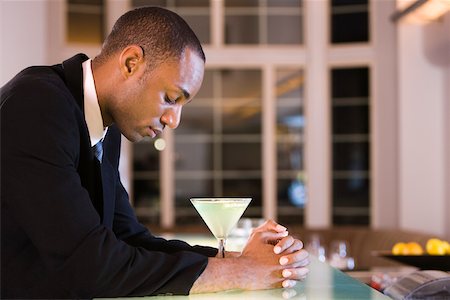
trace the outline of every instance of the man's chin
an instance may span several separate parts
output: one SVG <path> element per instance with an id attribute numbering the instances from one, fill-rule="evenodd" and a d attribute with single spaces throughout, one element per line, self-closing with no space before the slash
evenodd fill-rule
<path id="1" fill-rule="evenodd" d="M 145 137 L 137 133 L 123 133 L 122 131 L 122 135 L 125 136 L 126 139 L 133 143 L 142 141 Z"/>

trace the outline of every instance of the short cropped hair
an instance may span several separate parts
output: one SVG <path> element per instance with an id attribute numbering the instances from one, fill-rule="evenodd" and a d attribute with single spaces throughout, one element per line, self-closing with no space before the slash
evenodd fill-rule
<path id="1" fill-rule="evenodd" d="M 103 43 L 101 52 L 96 59 L 101 62 L 130 45 L 137 45 L 141 47 L 148 59 L 149 63 L 153 67 L 171 58 L 180 58 L 185 50 L 189 48 L 205 61 L 205 55 L 199 40 L 187 23 L 177 14 L 169 10 L 158 7 L 139 7 L 124 14 L 117 20 L 112 30 Z"/>

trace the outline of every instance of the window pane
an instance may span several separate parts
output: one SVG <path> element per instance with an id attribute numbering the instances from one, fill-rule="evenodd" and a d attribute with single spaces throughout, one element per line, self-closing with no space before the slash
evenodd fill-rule
<path id="1" fill-rule="evenodd" d="M 160 166 L 159 161 L 159 157 L 160 153 L 154 146 L 154 141 L 142 141 L 134 144 L 133 149 L 134 169 L 138 171 L 153 171 L 158 172 Z"/>
<path id="2" fill-rule="evenodd" d="M 261 143 L 232 143 L 228 142 L 223 144 L 222 148 L 223 154 L 223 160 L 222 162 L 224 170 L 233 170 L 237 171 L 254 170 L 259 170 L 261 166 Z"/>
<path id="3" fill-rule="evenodd" d="M 101 44 L 103 41 L 103 22 L 104 14 L 103 10 L 104 8 L 102 0 L 91 1 L 81 0 L 69 0 L 67 7 L 67 33 L 66 38 L 69 43 L 80 43 Z"/>
<path id="4" fill-rule="evenodd" d="M 222 71 L 222 94 L 223 98 L 221 107 L 222 131 L 225 134 L 260 134 L 261 130 L 261 92 L 262 88 L 261 75 L 261 71 L 257 70 L 233 70 L 228 71 Z"/>
<path id="5" fill-rule="evenodd" d="M 192 205 L 188 200 L 193 197 L 210 197 L 213 193 L 213 181 L 209 179 L 204 179 L 200 180 L 196 179 L 190 179 L 182 178 L 184 179 L 177 178 L 175 188 L 176 186 L 176 192 L 177 206 L 182 207 L 191 207 Z"/>
<path id="6" fill-rule="evenodd" d="M 166 0 L 174 4 L 176 6 L 182 7 L 180 6 L 189 7 L 208 7 L 210 3 L 210 0 L 188 0 L 190 1 L 182 0 Z"/>
<path id="7" fill-rule="evenodd" d="M 279 121 L 277 125 L 277 130 L 279 134 L 292 134 L 296 133 L 299 134 L 303 133 L 304 125 L 304 121 L 303 110 L 299 103 L 297 107 L 285 106 L 279 106 L 277 109 L 277 116 Z"/>
<path id="8" fill-rule="evenodd" d="M 258 16 L 250 15 L 235 16 L 233 15 L 225 15 L 225 44 L 259 44 L 259 20 Z"/>
<path id="9" fill-rule="evenodd" d="M 369 206 L 370 208 L 369 195 L 370 189 L 369 187 L 370 183 L 369 179 L 357 175 L 352 177 L 351 173 L 346 179 L 333 179 L 333 224 L 340 225 L 348 224 L 357 225 L 366 225 L 370 224 L 370 217 Z"/>
<path id="10" fill-rule="evenodd" d="M 153 6 L 164 7 L 167 5 L 166 0 L 132 0 L 132 5 L 133 7 L 148 6 Z"/>
<path id="11" fill-rule="evenodd" d="M 300 137 L 292 135 L 284 138 L 279 138 L 277 145 L 277 153 L 278 161 L 277 166 L 278 170 L 287 171 L 296 171 L 303 170 L 304 166 L 304 161 L 303 144 L 300 140 Z"/>
<path id="12" fill-rule="evenodd" d="M 350 173 L 349 178 L 341 179 L 333 179 L 333 194 L 335 206 L 344 207 L 368 207 L 369 203 L 369 179 L 359 176 L 353 176 L 352 177 Z"/>
<path id="13" fill-rule="evenodd" d="M 182 111 L 180 126 L 176 129 L 177 134 L 209 134 L 213 133 L 213 107 L 195 105 L 196 103 L 192 102 L 184 107 Z"/>
<path id="14" fill-rule="evenodd" d="M 188 0 L 190 1 L 182 0 L 132 0 L 132 5 L 133 7 L 144 6 L 149 6 L 170 7 L 209 7 L 210 1 L 208 0 Z"/>
<path id="15" fill-rule="evenodd" d="M 133 204 L 136 210 L 136 213 L 139 220 L 146 223 L 159 224 L 160 210 L 159 204 L 160 198 L 160 184 L 159 179 L 160 157 L 160 151 L 156 150 L 153 140 L 145 140 L 133 144 L 133 166 L 134 170 L 132 186 L 133 184 L 132 192 Z"/>
<path id="16" fill-rule="evenodd" d="M 306 192 L 304 181 L 304 149 L 302 140 L 304 128 L 303 97 L 304 88 L 303 90 L 304 75 L 303 70 L 299 69 L 278 69 L 276 73 L 276 111 L 277 117 L 276 121 L 277 131 L 277 178 L 278 220 L 284 224 L 292 224 L 299 225 L 303 224 L 303 212 L 306 199 Z"/>
<path id="17" fill-rule="evenodd" d="M 175 165 L 176 169 L 180 171 L 199 170 L 211 170 L 213 166 L 213 147 L 211 142 L 205 142 L 201 140 L 194 140 L 188 142 L 184 141 L 177 141 L 175 145 Z"/>
<path id="18" fill-rule="evenodd" d="M 303 42 L 302 18 L 300 16 L 272 15 L 268 15 L 268 44 L 302 44 Z"/>
<path id="19" fill-rule="evenodd" d="M 333 79 L 332 82 L 332 90 L 333 100 L 337 98 L 360 97 L 365 97 L 369 96 L 369 77 L 368 68 L 364 67 L 365 68 L 353 68 L 333 69 L 331 75 Z"/>
<path id="20" fill-rule="evenodd" d="M 189 199 L 193 197 L 208 197 L 212 195 L 213 189 L 212 180 L 183 179 L 176 179 L 176 195 L 177 207 L 186 207 L 190 208 L 192 205 Z"/>
<path id="21" fill-rule="evenodd" d="M 238 104 L 234 106 L 232 105 L 227 105 L 222 108 L 223 112 L 222 118 L 223 120 L 223 133 L 226 134 L 259 134 L 261 131 L 261 106 L 254 105 L 254 106 L 242 104 Z"/>
<path id="22" fill-rule="evenodd" d="M 222 80 L 222 96 L 226 98 L 246 98 L 257 99 L 261 98 L 262 85 L 261 76 L 261 70 L 224 70 L 221 72 Z M 227 105 L 227 101 L 223 103 Z"/>
<path id="23" fill-rule="evenodd" d="M 69 0 L 68 3 L 71 4 L 80 4 L 97 5 L 103 5 L 103 0 Z"/>
<path id="24" fill-rule="evenodd" d="M 335 142 L 333 145 L 333 170 L 349 170 L 364 171 L 369 170 L 369 142 Z"/>
<path id="25" fill-rule="evenodd" d="M 284 45 L 294 44 L 298 45 L 303 43 L 303 26 L 302 1 L 298 0 L 262 1 L 227 1 L 225 3 L 225 44 L 271 44 L 275 45 L 286 44 Z"/>
<path id="26" fill-rule="evenodd" d="M 158 179 L 137 179 L 135 178 L 133 182 L 134 201 L 133 206 L 134 204 L 135 211 L 139 221 L 147 223 L 155 224 L 159 224 L 160 212 L 160 183 Z"/>
<path id="27" fill-rule="evenodd" d="M 369 9 L 368 0 L 331 0 L 331 20 L 330 24 L 331 28 L 331 43 L 369 42 L 369 15 L 368 11 Z"/>
<path id="28" fill-rule="evenodd" d="M 268 6 L 271 7 L 300 7 L 302 2 L 302 0 L 267 0 Z"/>
<path id="29" fill-rule="evenodd" d="M 225 3 L 225 7 L 257 7 L 261 4 L 259 4 L 260 0 L 225 0 L 224 3 Z"/>
<path id="30" fill-rule="evenodd" d="M 303 181 L 296 179 L 281 179 L 277 181 L 278 191 L 277 190 L 278 207 L 278 218 L 279 222 L 283 224 L 287 224 L 300 225 L 304 223 L 304 207 L 306 199 L 306 191 L 305 186 Z"/>
<path id="31" fill-rule="evenodd" d="M 369 133 L 369 106 L 367 105 L 365 106 L 341 106 L 333 107 L 333 130 L 334 134 L 346 134 Z"/>
<path id="32" fill-rule="evenodd" d="M 333 225 L 361 225 L 370 223 L 370 145 L 370 137 L 369 118 L 370 114 L 369 83 L 369 70 L 366 66 L 361 68 L 332 69 L 331 74 L 332 96 L 331 104 L 332 108 L 332 147 L 333 173 L 332 177 L 333 191 Z"/>

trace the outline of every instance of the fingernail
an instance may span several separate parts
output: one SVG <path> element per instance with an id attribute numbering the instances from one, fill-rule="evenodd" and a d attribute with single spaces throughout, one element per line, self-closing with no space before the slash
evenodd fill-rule
<path id="1" fill-rule="evenodd" d="M 283 270 L 282 274 L 284 278 L 285 277 L 286 278 L 291 276 L 293 274 L 288 270 Z"/>
<path id="2" fill-rule="evenodd" d="M 285 257 L 281 257 L 279 261 L 281 265 L 286 265 L 288 263 L 288 259 Z"/>
<path id="3" fill-rule="evenodd" d="M 285 288 L 291 287 L 293 285 L 290 280 L 286 280 L 282 282 L 282 286 Z"/>
<path id="4" fill-rule="evenodd" d="M 285 299 L 291 299 L 298 294 L 297 293 L 294 289 L 287 288 L 289 289 L 285 289 L 282 293 L 282 298 Z"/>
<path id="5" fill-rule="evenodd" d="M 276 229 L 276 230 L 281 232 L 282 231 L 288 230 L 287 229 L 287 228 L 279 224 L 277 224 Z"/>
<path id="6" fill-rule="evenodd" d="M 289 232 L 287 231 L 283 231 L 285 232 L 281 232 L 281 235 L 285 237 L 288 236 Z"/>
<path id="7" fill-rule="evenodd" d="M 279 254 L 281 251 L 281 247 L 279 246 L 275 246 L 274 248 L 274 252 L 275 254 Z"/>

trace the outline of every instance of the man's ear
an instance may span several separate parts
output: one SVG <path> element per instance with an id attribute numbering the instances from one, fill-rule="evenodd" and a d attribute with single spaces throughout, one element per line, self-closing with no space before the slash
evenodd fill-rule
<path id="1" fill-rule="evenodd" d="M 119 57 L 119 65 L 121 74 L 126 78 L 134 75 L 138 73 L 144 69 L 144 54 L 143 50 L 140 46 L 134 45 L 130 45 L 123 49 Z"/>

